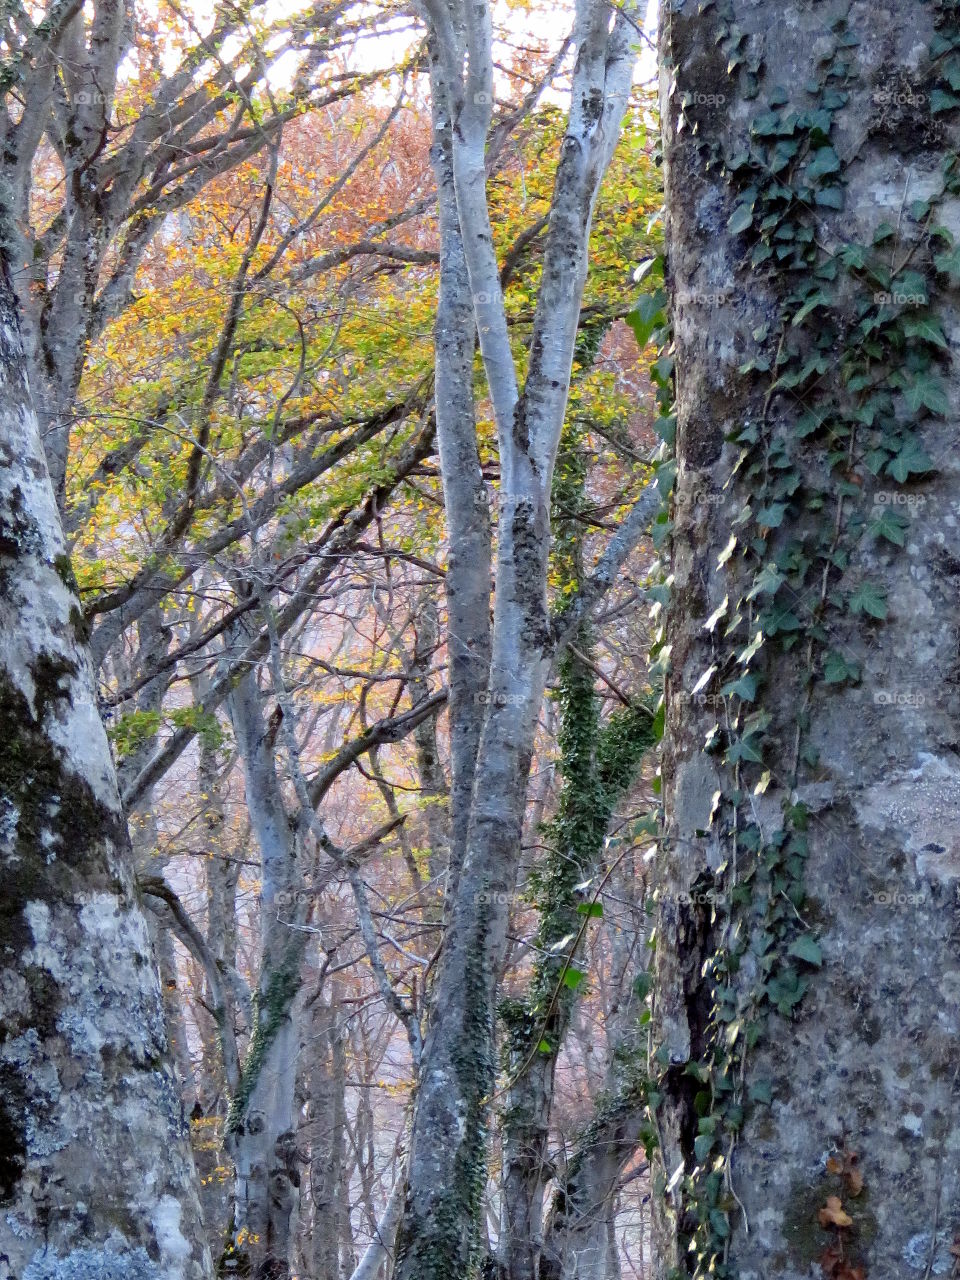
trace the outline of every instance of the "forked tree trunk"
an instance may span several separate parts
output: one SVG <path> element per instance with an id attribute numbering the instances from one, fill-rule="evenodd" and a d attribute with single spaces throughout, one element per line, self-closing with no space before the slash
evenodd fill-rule
<path id="1" fill-rule="evenodd" d="M 28 387 L 16 311 L 5 275 L 0 280 L 0 834 L 3 892 L 0 948 L 0 1276 L 34 1280 L 87 1276 L 198 1280 L 210 1274 L 182 1105 L 165 1041 L 162 1002 L 144 914 L 133 885 L 129 840 L 108 743 L 96 707 L 93 677 L 78 632 L 80 612 Z"/>
<path id="2" fill-rule="evenodd" d="M 658 1274 L 863 1280 L 919 1280 L 957 1274 L 952 1246 L 960 1231 L 960 1097 L 956 1048 L 960 1022 L 958 635 L 960 631 L 956 339 L 960 188 L 957 172 L 960 17 L 954 2 L 830 5 L 791 0 L 665 3 L 661 17 L 668 283 L 672 299 L 678 401 L 675 511 L 664 790 L 667 840 L 659 893 L 657 1030 L 663 1170 L 658 1197 Z"/>

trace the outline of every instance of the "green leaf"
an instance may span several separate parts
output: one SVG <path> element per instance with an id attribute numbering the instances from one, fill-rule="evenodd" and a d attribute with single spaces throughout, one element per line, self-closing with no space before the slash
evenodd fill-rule
<path id="1" fill-rule="evenodd" d="M 869 581 L 864 581 L 848 599 L 848 608 L 852 614 L 857 615 L 863 613 L 880 620 L 886 619 L 887 613 L 885 594 L 879 590 Z"/>
<path id="2" fill-rule="evenodd" d="M 769 528 L 778 528 L 782 523 L 786 508 L 786 503 L 775 503 L 757 510 L 756 517 L 758 525 Z"/>
<path id="3" fill-rule="evenodd" d="M 908 337 L 916 337 L 946 350 L 950 349 L 946 339 L 939 321 L 929 314 L 918 315 L 903 319 L 903 332 Z"/>
<path id="4" fill-rule="evenodd" d="M 817 182 L 822 177 L 839 171 L 841 166 L 839 158 L 833 148 L 829 146 L 825 146 L 817 150 L 812 161 L 808 164 L 805 175 L 808 181 Z"/>
<path id="5" fill-rule="evenodd" d="M 868 525 L 869 532 L 894 544 L 901 547 L 905 545 L 905 530 L 908 523 L 905 517 L 885 507 L 881 509 L 879 516 Z"/>
<path id="6" fill-rule="evenodd" d="M 740 234 L 751 227 L 753 220 L 753 203 L 743 203 L 736 208 L 728 220 L 727 227 L 732 234 Z"/>
<path id="7" fill-rule="evenodd" d="M 825 294 L 820 290 L 816 290 L 804 303 L 800 309 L 793 317 L 791 324 L 795 327 L 799 325 L 816 307 L 829 304 L 829 300 Z"/>
<path id="8" fill-rule="evenodd" d="M 819 968 L 822 964 L 823 957 L 821 947 L 811 934 L 802 934 L 791 943 L 788 949 L 788 954 Z"/>
<path id="9" fill-rule="evenodd" d="M 905 482 L 911 474 L 923 474 L 933 469 L 933 463 L 928 454 L 914 441 L 908 440 L 902 447 L 896 457 L 889 462 L 886 470 L 901 483 Z"/>
<path id="10" fill-rule="evenodd" d="M 597 901 L 580 903 L 577 908 L 577 913 L 592 918 L 603 918 L 603 906 L 601 902 Z"/>
<path id="11" fill-rule="evenodd" d="M 701 1163 L 708 1158 L 714 1147 L 715 1143 L 715 1139 L 714 1135 L 708 1134 L 700 1134 L 695 1137 L 694 1144 L 694 1152 L 696 1160 Z"/>
<path id="12" fill-rule="evenodd" d="M 626 320 L 633 331 L 640 348 L 646 347 L 655 331 L 666 324 L 667 318 L 664 308 L 667 300 L 666 294 L 661 288 L 651 294 L 641 296 L 635 309 L 626 315 Z"/>
<path id="13" fill-rule="evenodd" d="M 748 1095 L 751 1101 L 766 1104 L 772 1103 L 772 1083 L 765 1079 L 754 1082 L 748 1089 Z"/>
<path id="14" fill-rule="evenodd" d="M 662 255 L 657 255 L 641 262 L 634 272 L 634 282 L 641 283 L 652 273 L 663 277 L 664 260 Z"/>
<path id="15" fill-rule="evenodd" d="M 545 1039 L 541 1039 L 537 1047 L 538 1052 L 545 1054 L 552 1054 L 553 1050 L 549 1042 Z"/>
<path id="16" fill-rule="evenodd" d="M 855 664 L 851 663 L 840 653 L 836 651 L 831 651 L 825 657 L 823 667 L 824 682 L 828 684 L 834 684 L 841 683 L 849 679 L 856 679 L 859 674 L 859 669 Z"/>
<path id="17" fill-rule="evenodd" d="M 653 982 L 653 976 L 651 972 L 644 970 L 637 974 L 633 984 L 634 993 L 638 999 L 642 1000 L 646 998 L 652 988 Z"/>
<path id="18" fill-rule="evenodd" d="M 955 108 L 960 106 L 960 99 L 953 94 L 940 89 L 934 89 L 930 95 L 929 102 L 931 114 L 935 115 Z"/>
<path id="19" fill-rule="evenodd" d="M 747 672 L 737 679 L 724 685 L 720 691 L 722 696 L 736 695 L 745 701 L 751 701 L 755 699 L 759 683 L 759 677 L 752 673 Z"/>
<path id="20" fill-rule="evenodd" d="M 576 991 L 582 984 L 585 980 L 586 976 L 584 972 L 572 967 L 568 967 L 565 971 L 563 977 L 563 985 L 571 990 Z"/>
<path id="21" fill-rule="evenodd" d="M 911 410 L 917 412 L 924 406 L 940 416 L 946 416 L 949 412 L 949 401 L 943 381 L 928 374 L 919 374 L 905 390 L 905 399 Z"/>
<path id="22" fill-rule="evenodd" d="M 960 243 L 935 255 L 934 262 L 937 270 L 954 278 L 960 278 Z"/>

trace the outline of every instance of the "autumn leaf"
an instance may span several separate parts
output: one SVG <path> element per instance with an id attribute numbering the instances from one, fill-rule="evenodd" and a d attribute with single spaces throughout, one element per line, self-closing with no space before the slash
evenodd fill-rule
<path id="1" fill-rule="evenodd" d="M 832 1226 L 839 1228 L 847 1228 L 853 1225 L 853 1219 L 843 1210 L 840 1198 L 836 1196 L 829 1196 L 825 1206 L 819 1210 L 818 1217 L 821 1225 L 825 1227 Z"/>

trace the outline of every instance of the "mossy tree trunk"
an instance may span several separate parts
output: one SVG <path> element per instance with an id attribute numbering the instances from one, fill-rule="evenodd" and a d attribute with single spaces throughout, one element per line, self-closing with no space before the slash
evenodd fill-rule
<path id="1" fill-rule="evenodd" d="M 0 1273 L 26 1280 L 92 1276 L 146 1280 L 202 1280 L 210 1273 L 183 1110 L 165 1039 L 162 1003 L 145 917 L 133 883 L 129 838 L 82 636 L 80 611 L 24 369 L 24 358 L 15 303 L 5 273 L 0 280 L 0 710 L 3 742 L 0 758 L 0 856 L 3 874 L 0 954 Z"/>
<path id="2" fill-rule="evenodd" d="M 958 1090 L 960 810 L 958 636 L 960 632 L 956 344 L 958 313 L 960 15 L 952 0 L 810 5 L 799 0 L 677 0 L 662 7 L 661 36 L 668 280 L 675 346 L 677 455 L 663 782 L 666 843 L 660 870 L 656 1028 L 662 1165 L 658 1191 L 658 1275 L 900 1280 L 957 1274 L 952 1248 L 960 1232 L 960 1094 Z"/>

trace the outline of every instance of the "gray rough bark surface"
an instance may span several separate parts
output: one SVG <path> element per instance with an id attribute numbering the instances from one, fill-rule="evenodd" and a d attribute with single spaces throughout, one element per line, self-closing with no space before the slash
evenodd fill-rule
<path id="1" fill-rule="evenodd" d="M 0 947 L 0 1274 L 7 1280 L 58 1280 L 90 1276 L 119 1280 L 204 1280 L 210 1272 L 182 1106 L 165 1039 L 161 997 L 144 914 L 134 889 L 128 837 L 111 756 L 95 702 L 91 668 L 75 631 L 79 616 L 55 500 L 28 388 L 15 305 L 5 276 L 0 287 L 0 704 L 4 748 L 0 770 L 0 845 L 4 890 Z"/>
<path id="2" fill-rule="evenodd" d="M 806 736 L 820 754 L 817 769 L 801 769 L 793 794 L 811 810 L 803 918 L 817 930 L 824 957 L 795 1016 L 774 1016 L 746 1063 L 746 1081 L 772 1080 L 773 1103 L 750 1108 L 733 1154 L 732 1189 L 745 1211 L 734 1213 L 728 1260 L 742 1280 L 807 1280 L 835 1235 L 819 1225 L 818 1211 L 838 1188 L 825 1163 L 845 1147 L 857 1154 L 865 1190 L 845 1203 L 853 1218 L 846 1254 L 872 1280 L 920 1280 L 957 1273 L 949 1248 L 960 1225 L 960 1123 L 956 1047 L 960 1024 L 957 896 L 960 805 L 957 664 L 959 529 L 956 518 L 958 375 L 949 362 L 942 370 L 951 410 L 922 420 L 923 443 L 936 468 L 922 480 L 923 518 L 910 519 L 903 548 L 863 539 L 843 574 L 846 583 L 869 571 L 887 587 L 888 617 L 875 626 L 862 616 L 831 621 L 833 642 L 863 670 L 860 683 L 813 685 Z M 700 750 L 715 708 L 689 694 L 713 658 L 705 623 L 730 588 L 717 564 L 744 492 L 730 479 L 737 451 L 724 435 L 761 415 L 755 384 L 738 370 L 761 349 L 752 331 L 779 313 L 777 271 L 750 272 L 748 245 L 726 227 L 734 202 L 724 177 L 705 170 L 696 145 L 704 140 L 735 151 L 775 85 L 802 111 L 811 105 L 803 92 L 831 41 L 830 23 L 844 13 L 858 42 L 837 137 L 845 184 L 843 209 L 817 209 L 818 236 L 828 245 L 870 242 L 880 222 L 906 227 L 904 208 L 938 190 L 940 164 L 957 147 L 956 125 L 931 114 L 935 4 L 813 5 L 795 0 L 733 0 L 734 21 L 763 62 L 759 102 L 740 98 L 717 43 L 717 7 L 675 0 L 661 14 L 668 265 L 676 345 L 678 408 L 673 610 L 664 782 L 668 842 L 661 887 L 657 1026 L 672 1063 L 660 1116 L 665 1177 L 695 1167 L 693 1092 L 682 1065 L 700 1052 L 707 1015 L 700 968 L 716 942 L 694 900 L 698 877 L 716 873 L 720 851 L 708 828 L 713 793 L 721 784 L 718 761 Z M 758 821 L 769 830 L 778 824 L 802 694 L 799 657 L 770 648 L 763 702 L 782 750 L 770 789 L 756 801 Z M 670 1193 L 660 1200 L 658 1276 L 689 1273 L 678 1248 L 676 1204 Z M 954 352 L 960 328 L 956 294 L 948 290 L 937 311 Z M 935 215 L 955 236 L 960 234 L 960 199 L 947 197 Z M 716 101 L 696 112 L 699 134 L 678 127 L 682 101 Z M 877 107 L 883 93 L 902 94 L 899 124 Z M 823 375 L 823 387 L 842 393 L 838 360 Z M 875 696 L 889 689 L 921 694 L 904 701 Z M 771 415 L 790 421 L 789 397 Z"/>

